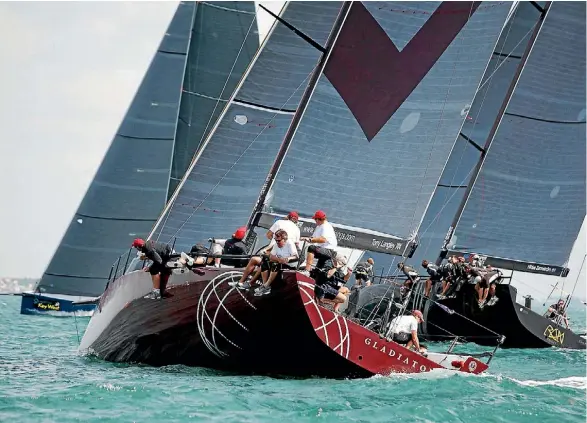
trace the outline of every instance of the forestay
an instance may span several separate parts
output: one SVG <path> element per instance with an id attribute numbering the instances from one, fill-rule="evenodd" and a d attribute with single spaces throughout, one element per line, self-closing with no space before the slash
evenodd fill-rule
<path id="1" fill-rule="evenodd" d="M 37 288 L 42 292 L 86 296 L 96 296 L 103 292 L 112 263 L 129 247 L 133 238 L 147 234 L 165 204 L 182 78 L 195 3 L 180 3 L 176 12 L 137 92 L 101 164 Z"/>
<path id="2" fill-rule="evenodd" d="M 458 2 L 354 2 L 326 66 L 325 75 L 321 77 L 277 176 L 265 209 L 279 213 L 295 209 L 308 218 L 317 209 L 325 210 L 330 221 L 338 224 L 362 228 L 406 239 L 416 230 L 445 164 L 464 118 L 462 111 L 471 102 L 510 8 L 510 4 Z"/>
<path id="3" fill-rule="evenodd" d="M 468 184 L 473 182 L 475 166 L 478 162 L 492 127 L 498 115 L 525 51 L 529 44 L 541 14 L 537 8 L 528 2 L 519 2 L 502 31 L 471 107 L 466 106 L 462 111 L 466 118 L 435 191 L 419 231 L 419 246 L 411 261 L 417 266 L 424 259 L 434 261 L 438 255 L 448 230 L 454 219 L 464 198 Z"/>
<path id="4" fill-rule="evenodd" d="M 499 257 L 519 261 L 519 269 L 557 275 L 566 262 L 585 216 L 585 169 L 586 149 L 585 126 L 585 2 L 553 2 L 492 143 L 449 246 L 451 250 L 474 252 L 492 257 Z"/>
<path id="5" fill-rule="evenodd" d="M 228 237 L 238 227 L 246 224 L 261 187 L 314 68 L 320 57 L 320 52 L 280 23 L 274 26 L 242 84 L 226 108 L 187 172 L 175 195 L 171 200 L 152 232 L 151 237 L 163 242 L 175 243 L 176 250 L 185 250 L 197 242 L 205 241 L 208 237 Z M 320 44 L 325 42 L 341 7 L 341 2 L 290 2 L 280 16 Z"/>
<path id="6" fill-rule="evenodd" d="M 189 166 L 198 146 L 211 130 L 259 46 L 259 39 L 254 2 L 244 1 L 227 1 L 225 2 L 197 2 L 187 63 L 184 76 L 173 155 L 168 194 L 169 199 Z"/>

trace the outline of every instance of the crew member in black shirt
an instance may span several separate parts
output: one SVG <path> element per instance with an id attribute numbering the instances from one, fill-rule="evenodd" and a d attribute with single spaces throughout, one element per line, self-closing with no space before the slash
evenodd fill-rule
<path id="1" fill-rule="evenodd" d="M 164 296 L 166 286 L 172 270 L 166 266 L 166 264 L 172 253 L 172 249 L 168 244 L 157 242 L 151 240 L 145 241 L 140 238 L 136 238 L 131 245 L 142 253 L 141 260 L 148 259 L 152 261 L 152 265 L 144 269 L 150 273 L 152 278 L 153 286 L 152 292 L 145 297 L 156 299 Z"/>

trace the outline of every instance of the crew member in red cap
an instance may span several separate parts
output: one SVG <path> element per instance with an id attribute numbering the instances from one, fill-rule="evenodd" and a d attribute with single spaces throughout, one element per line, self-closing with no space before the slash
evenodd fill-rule
<path id="1" fill-rule="evenodd" d="M 333 227 L 327 220 L 325 212 L 321 210 L 317 210 L 314 214 L 313 218 L 316 224 L 312 237 L 304 237 L 300 240 L 315 244 L 309 246 L 306 258 L 306 263 L 305 270 L 309 275 L 313 262 L 315 253 L 318 252 L 320 256 L 329 256 L 333 258 L 335 257 L 335 253 L 333 249 L 337 246 L 337 238 Z M 319 265 L 323 263 L 318 263 Z"/>
<path id="2" fill-rule="evenodd" d="M 295 211 L 291 211 L 284 219 L 280 219 L 275 222 L 271 227 L 266 234 L 267 239 L 272 240 L 271 244 L 275 243 L 274 239 L 274 235 L 278 230 L 282 229 L 286 231 L 288 235 L 288 240 L 291 240 L 295 245 L 299 247 L 300 233 L 299 226 L 298 228 L 297 224 L 299 217 L 298 213 Z"/>
<path id="3" fill-rule="evenodd" d="M 153 262 L 150 267 L 143 269 L 150 272 L 152 278 L 153 286 L 152 292 L 144 297 L 155 299 L 160 298 L 165 295 L 165 290 L 169 277 L 171 274 L 171 269 L 166 266 L 167 261 L 172 253 L 172 249 L 169 245 L 151 240 L 145 241 L 142 239 L 138 238 L 133 241 L 132 246 L 142 253 L 141 260 L 149 259 Z"/>
<path id="4" fill-rule="evenodd" d="M 243 241 L 246 235 L 246 227 L 239 227 L 235 232 L 230 239 L 216 239 L 212 238 L 211 240 L 213 244 L 211 250 L 213 254 L 232 255 L 247 255 L 247 248 Z M 239 268 L 245 267 L 247 263 L 247 259 L 226 257 L 222 259 L 222 264 Z M 221 258 L 214 258 L 215 266 L 219 267 L 221 262 Z"/>
<path id="5" fill-rule="evenodd" d="M 424 349 L 420 345 L 417 333 L 418 329 L 418 324 L 423 322 L 423 316 L 420 310 L 413 310 L 410 315 L 398 316 L 391 321 L 386 336 L 389 340 L 390 335 L 392 340 L 403 345 L 410 349 L 414 346 L 416 351 L 420 352 L 424 352 Z"/>

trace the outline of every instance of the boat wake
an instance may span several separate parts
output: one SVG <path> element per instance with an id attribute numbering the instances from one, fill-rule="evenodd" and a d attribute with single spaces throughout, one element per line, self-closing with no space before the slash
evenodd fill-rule
<path id="1" fill-rule="evenodd" d="M 583 390 L 587 390 L 587 377 L 577 376 L 573 376 L 571 377 L 562 378 L 551 380 L 542 381 L 530 380 L 523 381 L 513 378 L 507 378 L 518 384 L 524 386 L 538 387 L 539 386 L 553 386 Z"/>
<path id="2" fill-rule="evenodd" d="M 407 374 L 395 373 L 387 376 L 377 375 L 373 376 L 371 379 L 383 378 L 384 379 L 404 380 L 411 379 L 436 380 L 454 377 L 475 378 L 489 378 L 501 382 L 504 380 L 513 382 L 521 386 L 531 387 L 552 386 L 582 390 L 587 390 L 587 377 L 581 376 L 573 376 L 569 377 L 543 381 L 537 380 L 520 380 L 515 378 L 488 373 L 483 373 L 478 375 L 460 372 L 456 372 L 444 369 L 435 369 L 431 371 L 424 373 Z"/>

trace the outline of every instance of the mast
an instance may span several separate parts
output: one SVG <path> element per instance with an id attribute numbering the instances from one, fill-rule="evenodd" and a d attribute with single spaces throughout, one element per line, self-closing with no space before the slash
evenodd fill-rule
<path id="1" fill-rule="evenodd" d="M 289 148 L 312 96 L 314 92 L 319 79 L 322 74 L 341 30 L 353 3 L 348 1 L 343 3 L 341 10 L 334 24 L 324 49 L 319 48 L 300 34 L 290 25 L 284 22 L 280 19 L 287 27 L 291 29 L 315 47 L 322 51 L 321 57 L 302 96 L 297 109 L 295 113 L 271 168 L 261 189 L 258 199 L 247 224 L 247 228 L 251 227 L 256 215 L 262 211 L 264 203 Z"/>
<path id="2" fill-rule="evenodd" d="M 541 13 L 522 57 L 511 82 L 493 125 L 490 130 L 482 150 L 478 161 L 475 167 L 469 184 L 468 184 L 462 200 L 450 226 L 444 241 L 439 255 L 436 261 L 437 266 L 441 263 L 448 253 L 448 245 L 465 208 L 467 202 L 484 163 L 486 156 L 509 103 L 511 99 L 520 77 L 523 69 L 531 52 L 537 37 L 543 25 L 544 21 L 552 2 L 547 2 L 544 7 L 539 9 Z"/>

